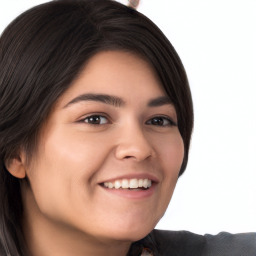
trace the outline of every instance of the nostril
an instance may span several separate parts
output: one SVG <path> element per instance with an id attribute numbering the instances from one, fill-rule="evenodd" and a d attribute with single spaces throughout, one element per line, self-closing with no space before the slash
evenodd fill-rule
<path id="1" fill-rule="evenodd" d="M 154 155 L 154 150 L 151 144 L 142 132 L 143 131 L 138 131 L 129 129 L 129 133 L 123 134 L 118 144 L 115 148 L 115 154 L 116 158 L 120 160 L 122 159 L 131 160 L 133 159 L 138 161 L 142 161 L 149 158 Z"/>
<path id="2" fill-rule="evenodd" d="M 133 157 L 132 156 L 127 156 L 124 158 L 128 159 Z"/>

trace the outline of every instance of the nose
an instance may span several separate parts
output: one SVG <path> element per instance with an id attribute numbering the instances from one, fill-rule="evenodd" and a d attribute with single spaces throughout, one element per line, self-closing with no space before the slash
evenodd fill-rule
<path id="1" fill-rule="evenodd" d="M 153 147 L 150 143 L 149 139 L 145 134 L 145 133 L 142 128 L 137 125 L 128 125 L 128 126 L 120 131 L 119 130 L 118 137 L 118 145 L 117 145 L 115 154 L 117 159 L 121 160 L 124 159 L 129 159 L 127 158 L 133 159 L 139 162 L 151 157 L 155 157 L 155 152 Z"/>

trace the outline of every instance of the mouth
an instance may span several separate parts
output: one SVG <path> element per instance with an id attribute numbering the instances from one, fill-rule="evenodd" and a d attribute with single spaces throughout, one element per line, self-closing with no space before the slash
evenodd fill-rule
<path id="1" fill-rule="evenodd" d="M 134 178 L 130 179 L 120 179 L 112 181 L 101 183 L 100 185 L 104 187 L 104 188 L 116 190 L 136 190 L 134 191 L 141 190 L 147 190 L 152 186 L 153 182 L 152 180 L 145 178 L 147 179 L 139 179 Z"/>

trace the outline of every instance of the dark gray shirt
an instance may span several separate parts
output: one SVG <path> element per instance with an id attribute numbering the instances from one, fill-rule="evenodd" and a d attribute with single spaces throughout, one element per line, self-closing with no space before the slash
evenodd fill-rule
<path id="1" fill-rule="evenodd" d="M 147 248 L 152 251 L 154 256 L 256 256 L 256 233 L 231 234 L 226 232 L 219 233 L 218 235 L 204 235 L 204 236 L 185 231 L 171 231 L 153 230 L 146 238 L 133 244 L 129 253 L 129 256 L 140 256 L 143 248 Z M 0 244 L 0 256 L 9 256 L 5 250 L 3 245 Z M 12 256 L 18 256 L 16 255 L 9 255 Z"/>
<path id="2" fill-rule="evenodd" d="M 256 233 L 252 233 L 232 234 L 226 232 L 222 232 L 217 235 L 209 235 L 207 234 L 203 236 L 195 234 L 185 231 L 171 231 L 153 230 L 149 235 L 149 236 L 139 242 L 135 243 L 134 246 L 137 250 L 134 250 L 130 255 L 134 256 L 140 255 L 139 250 L 141 251 L 141 247 L 148 248 L 152 251 L 154 256 L 256 256 Z"/>

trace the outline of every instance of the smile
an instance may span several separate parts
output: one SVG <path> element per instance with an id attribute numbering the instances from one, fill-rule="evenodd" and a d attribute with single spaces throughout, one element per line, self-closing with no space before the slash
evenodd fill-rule
<path id="1" fill-rule="evenodd" d="M 126 179 L 116 180 L 112 182 L 104 182 L 103 185 L 105 188 L 114 189 L 147 189 L 151 187 L 152 185 L 152 181 L 149 179 L 139 179 L 134 178 L 130 179 Z"/>

